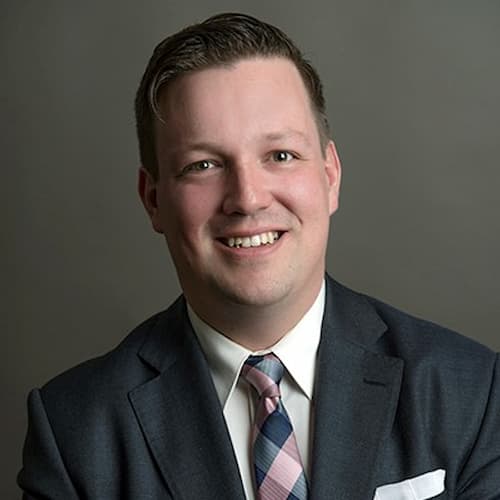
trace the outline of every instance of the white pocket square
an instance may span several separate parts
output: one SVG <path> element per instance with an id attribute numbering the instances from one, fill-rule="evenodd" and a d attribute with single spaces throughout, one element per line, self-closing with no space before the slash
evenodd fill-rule
<path id="1" fill-rule="evenodd" d="M 374 500 L 421 500 L 430 499 L 445 491 L 444 483 L 446 474 L 444 469 L 438 469 L 419 476 L 405 480 L 401 482 L 384 485 L 377 488 L 375 492 Z"/>

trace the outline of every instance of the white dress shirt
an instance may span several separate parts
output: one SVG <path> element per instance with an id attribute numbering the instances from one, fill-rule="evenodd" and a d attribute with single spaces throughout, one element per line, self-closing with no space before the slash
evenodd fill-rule
<path id="1" fill-rule="evenodd" d="M 275 345 L 264 351 L 252 352 L 216 331 L 204 322 L 188 307 L 189 317 L 207 360 L 222 408 L 232 442 L 247 498 L 251 500 L 255 500 L 251 443 L 251 439 L 256 400 L 255 393 L 246 381 L 239 377 L 241 369 L 248 356 L 273 352 L 282 362 L 286 370 L 280 384 L 282 400 L 292 423 L 306 476 L 310 477 L 311 426 L 313 407 L 312 398 L 313 394 L 317 351 L 319 345 L 325 298 L 325 283 L 312 306 L 295 327 L 291 330 Z"/>

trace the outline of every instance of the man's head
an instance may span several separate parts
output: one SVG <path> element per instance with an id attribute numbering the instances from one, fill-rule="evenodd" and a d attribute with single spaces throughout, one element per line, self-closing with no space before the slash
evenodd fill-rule
<path id="1" fill-rule="evenodd" d="M 201 23 L 190 26 L 163 40 L 155 49 L 144 74 L 136 96 L 135 105 L 136 119 L 141 161 L 142 165 L 157 179 L 158 165 L 156 148 L 155 122 L 163 119 L 158 104 L 160 95 L 171 83 L 184 74 L 209 68 L 228 66 L 240 60 L 259 57 L 264 58 L 280 57 L 290 60 L 296 67 L 303 81 L 309 97 L 323 148 L 329 140 L 329 130 L 321 82 L 316 71 L 286 34 L 274 26 L 247 15 L 227 13 L 213 16 Z"/>
<path id="2" fill-rule="evenodd" d="M 311 102 L 311 89 L 293 58 L 279 54 L 274 55 L 249 52 L 247 56 L 180 72 L 162 86 L 156 83 L 148 94 L 156 112 L 151 108 L 151 138 L 154 130 L 154 169 L 142 167 L 139 174 L 139 193 L 155 230 L 165 236 L 185 296 L 196 313 L 208 323 L 245 345 L 257 348 L 272 344 L 276 338 L 265 340 L 256 335 L 256 329 L 263 335 L 281 335 L 291 328 L 312 304 L 323 282 L 330 215 L 337 209 L 340 180 L 340 166 L 333 142 L 321 136 L 327 130 L 318 125 L 319 112 Z M 225 32 L 219 36 L 234 46 L 240 46 L 241 24 L 262 26 L 260 22 L 245 17 L 230 15 L 239 28 L 233 38 Z M 193 52 L 191 45 L 205 47 L 196 34 L 193 38 L 184 31 L 179 36 L 184 38 L 184 51 Z M 220 60 L 226 46 L 212 33 L 210 43 L 218 48 Z M 273 27 L 264 30 L 276 31 L 283 40 L 288 40 Z M 142 154 L 146 165 L 148 155 L 143 149 Z M 138 95 L 146 95 L 143 88 Z"/>

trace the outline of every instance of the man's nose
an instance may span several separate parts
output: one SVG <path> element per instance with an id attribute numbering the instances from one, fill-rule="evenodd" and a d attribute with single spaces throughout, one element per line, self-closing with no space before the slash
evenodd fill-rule
<path id="1" fill-rule="evenodd" d="M 269 175 L 263 167 L 257 164 L 245 163 L 239 163 L 229 170 L 226 185 L 225 196 L 223 202 L 223 212 L 229 215 L 234 214 L 247 215 L 251 215 L 260 210 L 267 208 L 272 203 L 272 196 Z"/>

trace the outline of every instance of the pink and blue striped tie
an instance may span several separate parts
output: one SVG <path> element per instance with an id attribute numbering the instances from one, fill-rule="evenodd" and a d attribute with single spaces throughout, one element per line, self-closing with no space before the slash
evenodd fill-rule
<path id="1" fill-rule="evenodd" d="M 284 370 L 282 363 L 273 353 L 261 356 L 249 356 L 242 369 L 242 375 L 257 391 L 259 399 L 256 411 L 253 440 L 254 466 L 257 495 L 258 500 L 306 500 L 308 495 L 308 488 L 295 437 L 290 420 L 282 403 L 279 386 Z"/>

